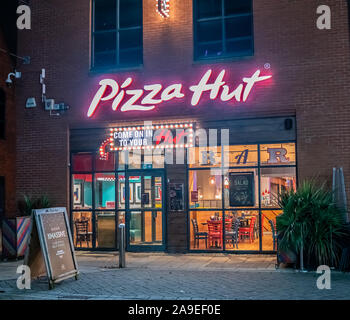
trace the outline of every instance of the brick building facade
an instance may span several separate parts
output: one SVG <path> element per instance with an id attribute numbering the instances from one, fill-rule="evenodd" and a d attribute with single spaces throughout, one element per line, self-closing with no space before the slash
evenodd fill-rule
<path id="1" fill-rule="evenodd" d="M 46 1 L 32 0 L 31 4 L 32 16 L 32 30 L 19 31 L 18 48 L 19 55 L 32 57 L 31 65 L 21 66 L 22 80 L 17 92 L 16 112 L 17 116 L 17 200 L 23 194 L 41 195 L 46 192 L 55 205 L 73 209 L 71 188 L 77 178 L 72 175 L 72 151 L 85 152 L 94 148 L 97 152 L 103 138 L 102 129 L 113 127 L 138 126 L 145 120 L 161 123 L 204 123 L 209 120 L 216 124 L 208 124 L 207 127 L 234 128 L 235 144 L 259 144 L 281 142 L 285 143 L 296 142 L 296 161 L 298 181 L 317 176 L 330 182 L 333 167 L 344 167 L 348 198 L 350 197 L 350 113 L 348 109 L 350 98 L 350 71 L 348 6 L 345 0 L 328 0 L 333 17 L 331 30 L 319 30 L 316 25 L 318 1 L 253 0 L 253 31 L 254 53 L 243 57 L 194 60 L 194 9 L 192 0 L 170 0 L 170 18 L 163 19 L 155 10 L 157 0 L 144 0 L 142 8 L 143 62 L 141 66 L 130 68 L 91 69 L 92 51 L 92 2 L 88 0 L 71 1 L 65 0 Z M 196 84 L 209 69 L 213 69 L 212 82 L 224 68 L 231 90 L 237 86 L 243 77 L 251 77 L 258 68 L 262 75 L 272 75 L 271 79 L 256 84 L 246 103 L 228 103 L 209 99 L 206 92 L 198 107 L 191 106 L 188 88 L 184 99 L 174 99 L 158 106 L 150 112 L 130 112 L 112 111 L 111 100 L 100 106 L 92 118 L 86 117 L 89 107 L 102 79 L 116 79 L 120 85 L 128 77 L 134 78 L 133 89 L 157 83 L 167 86 L 174 83 L 182 83 L 184 87 Z M 168 196 L 164 197 L 167 208 L 164 229 L 165 249 L 171 251 L 186 251 L 191 248 L 192 227 L 191 222 L 191 192 L 186 167 L 168 166 L 166 173 L 167 182 L 185 183 L 184 203 L 183 211 L 170 213 Z M 58 116 L 51 116 L 40 103 L 42 89 L 38 79 L 43 67 L 46 71 L 46 97 L 55 99 L 56 103 L 63 102 L 71 108 Z M 97 248 L 96 217 L 92 208 L 93 247 Z M 32 109 L 24 109 L 28 97 L 35 97 L 40 106 Z M 292 119 L 292 130 L 287 132 L 285 119 Z M 260 225 L 264 216 L 257 215 Z M 259 182 L 259 209 L 261 204 Z M 261 172 L 258 164 L 255 172 Z"/>
<path id="2" fill-rule="evenodd" d="M 0 143 L 0 175 L 3 185 L 0 191 L 4 197 L 0 200 L 5 200 L 4 202 L 0 201 L 4 206 L 4 210 L 2 213 L 0 207 L 0 218 L 9 217 L 15 216 L 16 212 L 16 186 L 15 188 L 16 152 L 16 118 L 15 95 L 15 91 L 14 87 L 10 88 L 6 86 L 5 81 L 7 78 L 9 73 L 13 72 L 13 61 L 8 53 L 9 49 L 2 29 L 0 29 L 0 48 L 6 51 L 4 52 L 0 52 L 0 94 L 2 97 L 0 114 L 1 112 L 4 117 L 0 116 L 1 120 L 0 121 L 1 134 Z"/>

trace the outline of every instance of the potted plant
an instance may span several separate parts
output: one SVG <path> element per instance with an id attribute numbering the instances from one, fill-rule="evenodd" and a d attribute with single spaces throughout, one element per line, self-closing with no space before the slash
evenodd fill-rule
<path id="1" fill-rule="evenodd" d="M 3 245 L 2 255 L 4 259 L 12 258 L 16 258 L 23 257 L 25 253 L 27 246 L 28 239 L 30 230 L 31 218 L 31 214 L 33 209 L 37 209 L 46 208 L 50 207 L 50 202 L 47 196 L 44 195 L 37 198 L 31 197 L 33 196 L 24 195 L 22 199 L 18 202 L 18 206 L 21 216 L 13 218 L 4 219 L 2 229 L 2 247 Z"/>
<path id="2" fill-rule="evenodd" d="M 303 264 L 304 260 L 308 269 L 313 269 L 320 265 L 327 265 L 334 268 L 338 264 L 341 252 L 341 240 L 346 236 L 344 219 L 342 211 L 337 208 L 333 200 L 333 193 L 325 189 L 324 185 L 318 186 L 312 181 L 305 181 L 296 191 L 292 190 L 282 192 L 279 196 L 279 202 L 283 212 L 277 219 L 277 230 L 279 241 L 279 252 L 294 252 L 298 258 L 297 263 L 302 270 L 304 266 Z"/>

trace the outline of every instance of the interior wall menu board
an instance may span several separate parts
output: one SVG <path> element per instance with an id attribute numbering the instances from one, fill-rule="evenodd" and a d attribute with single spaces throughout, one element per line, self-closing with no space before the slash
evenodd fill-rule
<path id="1" fill-rule="evenodd" d="M 229 191 L 230 207 L 247 207 L 254 206 L 255 202 L 254 195 L 254 172 L 249 172 L 241 173 L 229 172 Z"/>

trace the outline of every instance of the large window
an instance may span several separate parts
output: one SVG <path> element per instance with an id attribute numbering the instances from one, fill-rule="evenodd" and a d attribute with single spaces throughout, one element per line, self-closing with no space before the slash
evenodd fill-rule
<path id="1" fill-rule="evenodd" d="M 252 0 L 194 0 L 194 49 L 195 59 L 201 59 L 237 56 L 247 56 L 253 54 L 253 27 L 252 4 Z"/>
<path id="2" fill-rule="evenodd" d="M 6 101 L 6 97 L 5 93 L 3 89 L 0 89 L 0 139 L 4 139 L 5 137 L 5 115 L 6 107 L 5 109 Z"/>
<path id="3" fill-rule="evenodd" d="M 296 164 L 295 143 L 276 143 L 272 144 L 236 145 L 211 148 L 198 147 L 189 149 L 189 205 L 190 211 L 189 215 L 190 245 L 190 250 L 237 251 L 276 251 L 277 242 L 276 237 L 276 218 L 281 212 L 278 201 L 278 196 L 282 191 L 296 188 Z"/>
<path id="4" fill-rule="evenodd" d="M 92 42 L 92 68 L 105 68 L 137 66 L 142 64 L 142 56 L 143 52 L 142 39 L 142 0 L 93 0 L 93 19 Z"/>
<path id="5" fill-rule="evenodd" d="M 132 150 L 115 153 L 109 153 L 107 158 L 100 158 L 98 153 L 85 152 L 72 154 L 71 177 L 71 193 L 72 225 L 74 236 L 74 244 L 78 249 L 103 248 L 112 249 L 116 247 L 116 222 L 120 223 L 125 222 L 126 196 L 126 173 L 134 169 L 155 169 L 164 168 L 164 157 L 157 153 L 152 157 L 142 150 Z M 129 208 L 134 209 L 130 223 L 131 227 L 131 242 L 135 244 L 140 242 L 139 233 L 141 229 L 141 221 L 148 227 L 152 224 L 153 228 L 145 228 L 145 241 L 149 240 L 149 230 L 154 230 L 154 241 L 158 243 L 162 236 L 162 178 L 148 176 L 144 176 L 144 190 L 142 191 L 141 175 L 129 175 Z M 149 205 L 142 205 L 149 210 L 141 214 L 141 203 L 142 193 L 149 193 Z M 152 207 L 152 198 L 154 207 Z"/>

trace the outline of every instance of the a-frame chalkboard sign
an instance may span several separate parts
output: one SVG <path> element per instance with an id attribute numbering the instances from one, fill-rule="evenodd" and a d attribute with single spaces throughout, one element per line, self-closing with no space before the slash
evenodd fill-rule
<path id="1" fill-rule="evenodd" d="M 30 236 L 29 243 L 25 258 L 25 265 L 29 266 L 31 271 L 31 277 L 36 278 L 42 276 L 47 275 L 50 289 L 54 288 L 54 284 L 74 276 L 77 281 L 79 273 L 75 255 L 74 248 L 67 215 L 66 208 L 49 208 L 45 209 L 33 210 Z"/>

